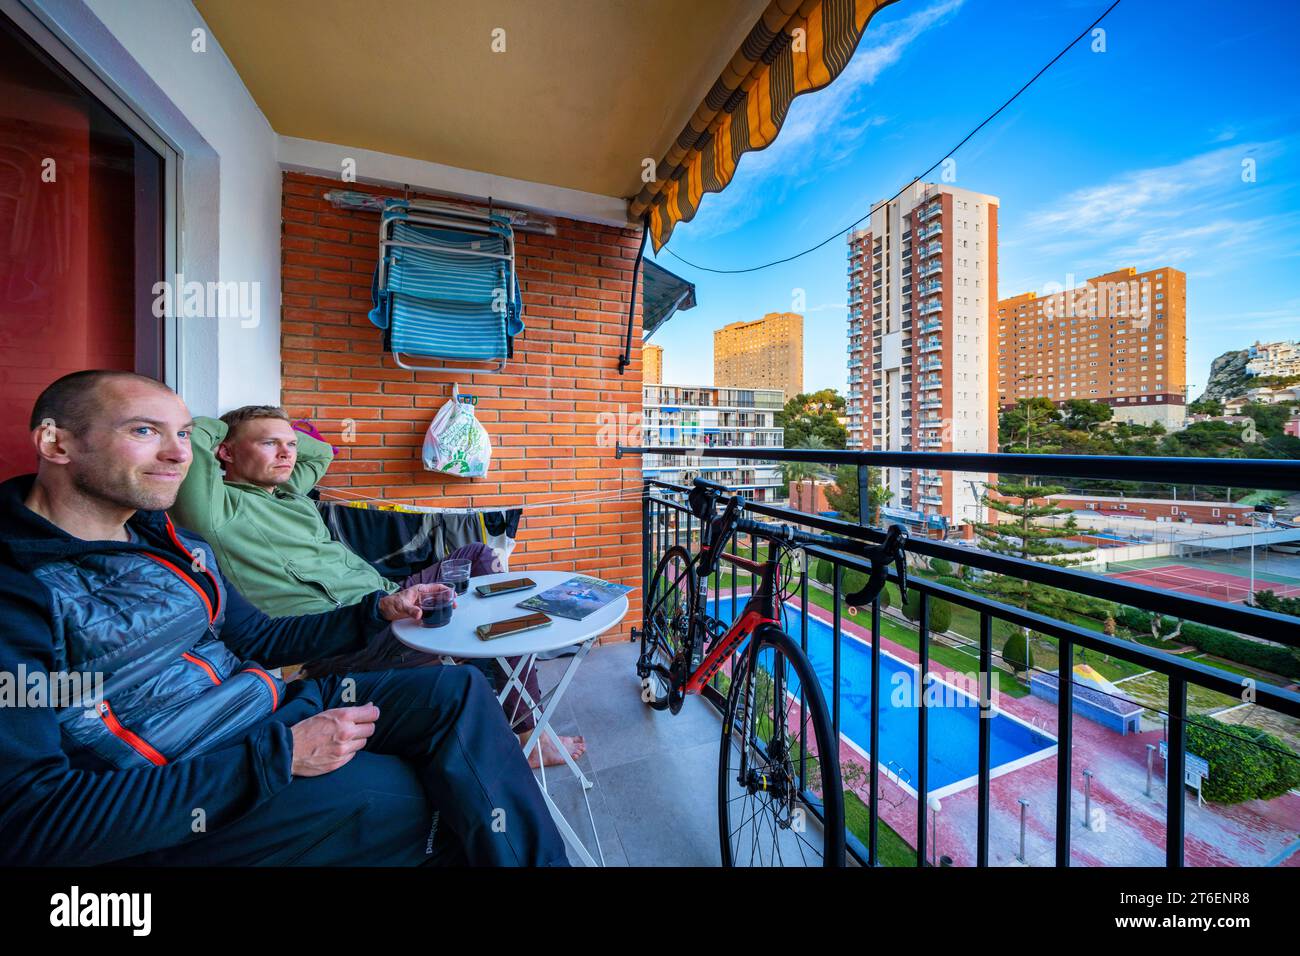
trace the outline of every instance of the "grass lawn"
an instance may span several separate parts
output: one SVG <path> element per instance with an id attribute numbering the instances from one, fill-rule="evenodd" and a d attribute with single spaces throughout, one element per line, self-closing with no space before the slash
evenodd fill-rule
<path id="1" fill-rule="evenodd" d="M 1204 652 L 1198 652 L 1187 656 L 1187 659 L 1194 660 L 1211 667 L 1241 676 L 1285 686 L 1288 682 L 1286 679 L 1274 674 L 1250 668 L 1248 666 L 1227 661 Z"/>
<path id="2" fill-rule="evenodd" d="M 1168 713 L 1168 680 L 1166 676 L 1153 671 L 1124 682 L 1120 687 L 1123 692 L 1144 706 L 1163 713 Z M 1240 704 L 1241 699 L 1189 683 L 1187 689 L 1188 710 L 1189 714 L 1207 714 Z"/>
<path id="3" fill-rule="evenodd" d="M 878 819 L 878 865 L 888 867 L 916 867 L 916 851 L 894 830 L 882 819 Z M 870 818 L 869 807 L 854 793 L 846 792 L 844 797 L 846 824 L 848 831 L 854 834 L 866 848 L 870 846 Z"/>
<path id="4" fill-rule="evenodd" d="M 1119 678 L 1142 673 L 1146 668 L 1134 663 L 1113 658 L 1108 662 L 1104 661 L 1099 653 L 1093 652 L 1088 659 L 1084 658 L 1085 649 L 1076 647 L 1074 653 L 1074 663 L 1088 663 L 1106 678 L 1113 681 Z M 951 605 L 952 619 L 950 630 L 977 644 L 979 637 L 979 613 L 973 609 L 955 605 Z M 1034 642 L 1035 666 L 1043 670 L 1056 671 L 1059 661 L 1057 641 L 1052 638 L 1045 638 Z M 1066 614 L 1062 619 L 1069 623 L 1098 632 L 1103 630 L 1103 623 L 1080 615 Z M 994 654 L 998 654 L 1006 638 L 999 634 L 999 626 L 994 624 Z M 892 607 L 900 607 L 897 589 L 892 583 L 886 586 L 890 589 Z"/>

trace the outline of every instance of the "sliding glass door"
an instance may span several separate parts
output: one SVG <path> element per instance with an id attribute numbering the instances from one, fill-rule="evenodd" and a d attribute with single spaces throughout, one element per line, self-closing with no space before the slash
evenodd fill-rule
<path id="1" fill-rule="evenodd" d="M 135 370 L 174 384 L 175 371 L 166 319 L 154 316 L 154 285 L 167 277 L 175 251 L 170 215 L 175 157 L 163 143 L 89 77 L 54 42 L 0 14 L 0 479 L 35 469 L 27 428 L 31 406 L 39 391 L 62 374 L 87 367 Z"/>

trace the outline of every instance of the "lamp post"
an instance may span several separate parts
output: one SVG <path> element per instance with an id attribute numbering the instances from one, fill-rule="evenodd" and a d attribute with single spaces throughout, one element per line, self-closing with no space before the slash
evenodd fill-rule
<path id="1" fill-rule="evenodd" d="M 1020 834 L 1019 853 L 1016 860 L 1025 865 L 1027 862 L 1025 854 L 1026 830 L 1026 815 L 1029 801 L 1021 797 L 1018 801 L 1020 808 Z"/>
<path id="2" fill-rule="evenodd" d="M 1259 513 L 1253 511 L 1246 516 L 1251 530 L 1249 550 L 1250 551 L 1249 570 L 1249 596 L 1252 601 L 1255 591 L 1255 535 Z"/>
<path id="3" fill-rule="evenodd" d="M 1093 775 L 1092 771 L 1085 769 L 1082 773 L 1084 780 L 1085 801 L 1084 814 L 1084 827 L 1091 830 L 1091 782 Z"/>
<path id="4" fill-rule="evenodd" d="M 938 865 L 937 824 L 938 815 L 941 810 L 941 803 L 938 798 L 931 796 L 928 802 L 928 806 L 931 813 L 932 832 L 931 833 L 932 865 Z"/>

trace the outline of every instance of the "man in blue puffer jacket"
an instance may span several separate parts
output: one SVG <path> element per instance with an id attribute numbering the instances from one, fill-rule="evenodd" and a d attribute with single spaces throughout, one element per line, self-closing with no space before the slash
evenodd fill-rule
<path id="1" fill-rule="evenodd" d="M 31 423 L 39 472 L 0 483 L 0 864 L 443 864 L 566 865 L 565 850 L 516 741 L 482 673 L 471 667 L 418 668 L 283 683 L 263 668 L 358 649 L 392 620 L 420 617 L 419 598 L 444 585 L 426 584 L 315 615 L 270 619 L 225 583 L 204 540 L 173 525 L 166 514 L 188 469 L 190 414 L 177 395 L 153 379 L 123 372 L 80 372 L 55 381 L 37 400 Z"/>

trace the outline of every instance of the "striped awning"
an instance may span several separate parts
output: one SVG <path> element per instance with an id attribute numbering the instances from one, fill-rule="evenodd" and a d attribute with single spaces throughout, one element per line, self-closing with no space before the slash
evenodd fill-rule
<path id="1" fill-rule="evenodd" d="M 773 0 L 657 168 L 656 177 L 631 201 L 630 210 L 636 219 L 649 214 L 650 234 L 656 252 L 667 242 L 676 223 L 692 220 L 704 193 L 721 191 L 732 179 L 742 154 L 766 147 L 775 140 L 795 96 L 828 86 L 846 67 L 873 14 L 896 0 Z"/>

